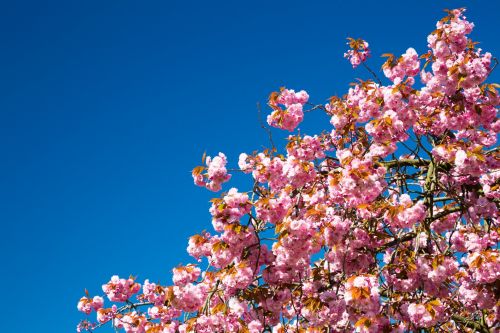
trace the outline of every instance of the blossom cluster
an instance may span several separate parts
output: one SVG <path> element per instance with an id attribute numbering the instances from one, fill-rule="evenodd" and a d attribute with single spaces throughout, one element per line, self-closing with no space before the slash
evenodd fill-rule
<path id="1" fill-rule="evenodd" d="M 274 111 L 267 117 L 267 123 L 271 126 L 290 131 L 293 131 L 303 119 L 304 114 L 303 109 L 304 104 L 308 103 L 309 95 L 303 90 L 297 92 L 283 88 L 280 92 L 271 94 L 268 105 L 272 107 Z M 281 109 L 280 105 L 284 105 L 285 109 Z"/>
<path id="2" fill-rule="evenodd" d="M 137 284 L 132 277 L 127 279 L 121 278 L 115 274 L 108 283 L 103 285 L 102 289 L 110 301 L 115 302 L 124 302 L 129 299 L 132 295 L 137 293 L 140 290 L 141 286 L 138 282 Z"/>
<path id="3" fill-rule="evenodd" d="M 212 158 L 211 156 L 206 157 L 206 167 L 202 166 L 195 168 L 192 173 L 193 178 L 196 185 L 200 186 L 205 187 L 210 190 L 216 192 L 221 190 L 221 184 L 229 181 L 231 177 L 228 173 L 226 168 L 227 160 L 226 156 L 222 153 L 219 153 L 219 155 Z M 202 172 L 207 171 L 204 173 Z"/>
<path id="4" fill-rule="evenodd" d="M 353 67 L 355 68 L 367 60 L 367 58 L 371 56 L 371 52 L 369 48 L 369 44 L 365 41 L 361 39 L 355 40 L 351 38 L 348 38 L 349 41 L 348 44 L 350 48 L 343 56 L 348 59 Z"/>
<path id="5" fill-rule="evenodd" d="M 89 314 L 93 311 L 97 311 L 103 307 L 104 301 L 102 297 L 98 296 L 94 296 L 91 300 L 89 297 L 82 297 L 78 303 L 77 307 L 79 311 Z"/>

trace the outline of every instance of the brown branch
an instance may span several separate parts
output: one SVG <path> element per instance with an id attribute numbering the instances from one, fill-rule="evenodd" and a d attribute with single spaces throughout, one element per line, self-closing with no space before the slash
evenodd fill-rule
<path id="1" fill-rule="evenodd" d="M 378 248 L 377 249 L 378 251 L 376 252 L 382 251 L 386 249 L 399 244 L 413 239 L 416 237 L 416 233 L 412 232 L 408 232 L 400 237 L 393 240 L 387 243 L 386 243 Z"/>
<path id="2" fill-rule="evenodd" d="M 407 233 L 402 235 L 401 237 L 393 239 L 392 241 L 388 242 L 377 248 L 377 252 L 382 251 L 386 249 L 399 244 L 407 241 L 412 240 L 418 235 L 414 232 L 409 232 Z M 458 206 L 440 212 L 436 214 L 431 218 L 430 217 L 426 219 L 426 225 L 430 226 L 430 222 L 431 223 L 436 220 L 455 212 L 460 211 L 463 209 L 459 206 Z"/>
<path id="3" fill-rule="evenodd" d="M 483 325 L 477 322 L 461 316 L 453 314 L 451 317 L 454 321 L 468 328 L 474 329 L 477 332 L 486 333 L 490 333 L 489 329 Z"/>
<path id="4" fill-rule="evenodd" d="M 261 128 L 265 130 L 268 135 L 270 142 L 271 143 L 273 152 L 277 150 L 276 149 L 272 136 L 272 133 L 270 129 L 266 126 L 265 125 L 262 118 L 262 114 L 260 104 L 258 101 L 257 103 L 258 117 Z"/>
<path id="5" fill-rule="evenodd" d="M 494 65 L 490 70 L 487 75 L 483 82 L 487 80 L 492 72 L 493 72 L 499 63 L 498 59 L 495 57 L 494 56 L 493 60 L 495 64 Z"/>
<path id="6" fill-rule="evenodd" d="M 446 216 L 452 213 L 457 212 L 462 210 L 462 207 L 458 206 L 447 209 L 438 213 L 433 216 L 428 218 L 427 221 L 429 224 L 434 221 Z"/>
<path id="7" fill-rule="evenodd" d="M 436 183 L 436 164 L 432 159 L 429 164 L 427 174 L 424 185 L 425 196 L 424 203 L 427 208 L 428 212 L 428 217 L 424 221 L 423 225 L 426 232 L 429 236 L 431 234 L 430 225 L 430 220 L 433 219 L 434 200 L 434 196 L 433 194 L 435 189 Z"/>
<path id="8" fill-rule="evenodd" d="M 151 302 L 143 302 L 135 303 L 129 302 L 128 304 L 121 307 L 117 309 L 116 314 L 121 314 L 128 310 L 134 309 L 138 307 L 153 305 L 155 303 Z M 117 317 L 113 316 L 113 318 L 107 321 L 100 323 L 92 328 L 91 330 L 97 329 L 111 322 L 114 326 L 114 319 Z"/>
<path id="9" fill-rule="evenodd" d="M 307 104 L 313 106 L 311 107 L 313 108 L 309 109 L 302 111 L 305 113 L 311 112 L 315 110 L 320 109 L 326 112 L 326 108 L 323 105 L 319 104 L 315 105 L 311 103 L 307 103 Z"/>
<path id="10" fill-rule="evenodd" d="M 419 160 L 415 159 L 400 159 L 398 160 L 393 160 L 377 162 L 377 164 L 383 166 L 387 168 L 401 167 L 406 166 L 420 167 L 421 166 L 428 166 L 430 162 L 429 160 L 425 160 L 423 159 Z"/>
<path id="11" fill-rule="evenodd" d="M 380 86 L 382 86 L 382 82 L 381 81 L 374 71 L 363 62 L 362 63 L 365 69 L 367 69 L 377 81 L 378 82 Z"/>

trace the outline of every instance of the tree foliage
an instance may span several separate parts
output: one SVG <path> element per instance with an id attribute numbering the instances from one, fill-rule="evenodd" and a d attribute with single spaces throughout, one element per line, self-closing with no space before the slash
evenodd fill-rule
<path id="1" fill-rule="evenodd" d="M 421 332 L 492 332 L 499 329 L 500 258 L 498 216 L 500 165 L 497 142 L 500 123 L 497 117 L 499 98 L 496 84 L 485 83 L 497 63 L 490 53 L 483 52 L 468 36 L 474 26 L 463 15 L 464 9 L 449 11 L 428 37 L 428 51 L 420 56 L 411 47 L 401 56 L 383 54 L 387 59 L 382 67 L 385 85 L 366 64 L 370 51 L 368 42 L 349 38 L 346 56 L 354 67 L 362 65 L 373 75 L 373 79 L 355 82 L 343 97 L 332 96 L 326 105 L 310 104 L 307 92 L 283 88 L 269 96 L 268 125 L 292 132 L 285 151 L 279 152 L 273 147 L 264 151 L 239 155 L 238 170 L 252 177 L 253 187 L 245 193 L 233 187 L 210 202 L 214 233 L 204 232 L 189 239 L 188 253 L 198 262 L 173 268 L 173 285 L 160 285 L 146 281 L 141 285 L 132 278 L 125 279 L 114 276 L 102 288 L 112 305 L 105 308 L 103 297 L 85 295 L 78 304 L 78 309 L 88 314 L 97 312 L 97 322 L 81 321 L 77 330 L 92 330 L 105 324 L 130 332 Z M 226 155 L 220 153 L 214 157 L 204 157 L 203 165 L 193 169 L 194 183 L 218 192 L 229 179 Z M 313 110 L 326 113 L 332 121 L 324 133 L 311 136 L 294 133 L 306 113 Z"/>

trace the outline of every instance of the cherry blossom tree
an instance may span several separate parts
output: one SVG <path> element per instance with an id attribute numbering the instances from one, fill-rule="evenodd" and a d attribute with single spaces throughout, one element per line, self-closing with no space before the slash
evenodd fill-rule
<path id="1" fill-rule="evenodd" d="M 497 141 L 500 122 L 497 118 L 498 85 L 485 82 L 497 63 L 491 54 L 480 49 L 468 36 L 474 25 L 465 18 L 463 8 L 449 11 L 427 38 L 429 50 L 419 56 L 412 47 L 399 57 L 389 54 L 382 68 L 386 84 L 365 64 L 371 52 L 368 43 L 360 39 L 349 39 L 346 55 L 354 67 L 364 65 L 374 78 L 354 83 L 343 97 L 331 97 L 327 105 L 310 103 L 307 92 L 283 88 L 269 96 L 267 124 L 290 132 L 286 151 L 280 152 L 274 147 L 261 152 L 239 155 L 238 170 L 251 177 L 253 185 L 247 192 L 232 188 L 210 201 L 213 231 L 191 236 L 187 250 L 195 263 L 173 268 L 173 285 L 164 285 L 113 276 L 102 288 L 104 297 L 86 295 L 79 300 L 78 309 L 87 314 L 95 311 L 97 319 L 84 320 L 78 326 L 78 331 L 92 331 L 105 324 L 126 332 L 275 332 L 498 332 L 500 320 L 500 274 L 498 205 L 500 198 L 500 163 Z M 230 178 L 226 155 L 220 153 L 193 170 L 194 183 L 217 193 Z M 324 132 L 316 135 L 304 135 L 294 132 L 308 111 L 326 112 L 331 119 Z"/>

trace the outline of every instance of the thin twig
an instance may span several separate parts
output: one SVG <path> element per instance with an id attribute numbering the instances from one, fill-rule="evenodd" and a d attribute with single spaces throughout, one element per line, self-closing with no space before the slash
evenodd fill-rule
<path id="1" fill-rule="evenodd" d="M 499 64 L 499 60 L 496 58 L 491 59 L 495 62 L 494 66 L 493 66 L 486 77 L 484 81 L 487 79 L 497 66 Z"/>
<path id="2" fill-rule="evenodd" d="M 270 142 L 272 146 L 273 151 L 276 151 L 276 148 L 272 137 L 272 133 L 269 127 L 267 127 L 264 123 L 262 118 L 262 114 L 260 104 L 258 101 L 257 103 L 258 117 L 261 128 L 265 130 L 268 135 Z"/>
<path id="3" fill-rule="evenodd" d="M 363 61 L 362 65 L 363 63 L 364 68 L 368 70 L 373 76 L 377 81 L 380 84 L 378 85 L 382 85 L 382 82 L 381 81 L 374 71 L 369 68 Z"/>

